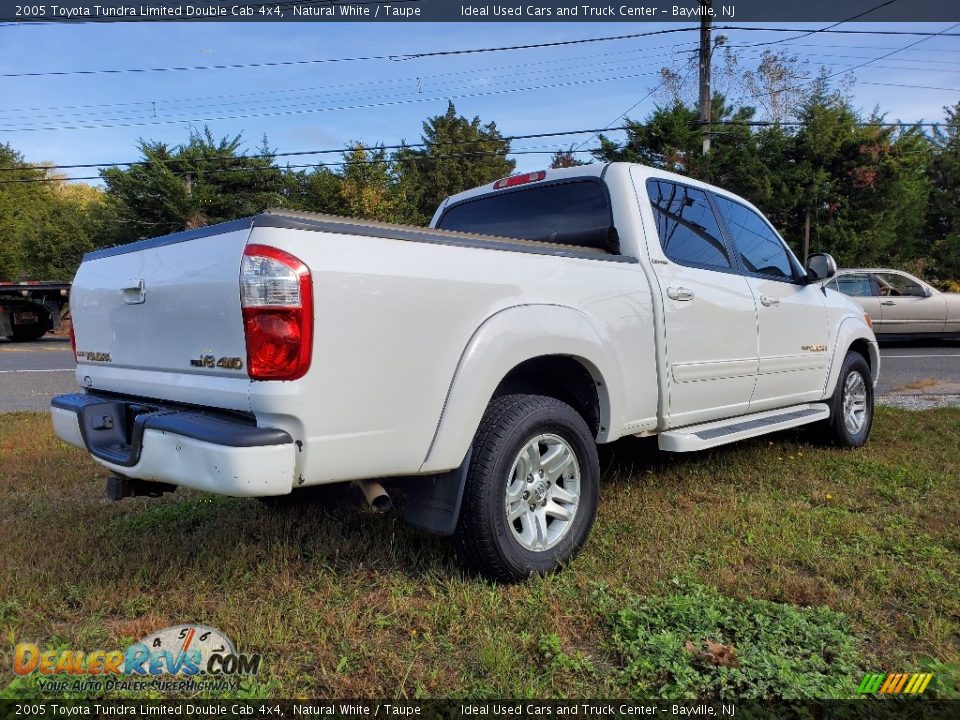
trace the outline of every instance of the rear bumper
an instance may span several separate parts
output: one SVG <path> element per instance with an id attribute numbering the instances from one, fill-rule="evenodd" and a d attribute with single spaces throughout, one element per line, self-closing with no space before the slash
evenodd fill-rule
<path id="1" fill-rule="evenodd" d="M 297 449 L 290 435 L 281 430 L 257 427 L 252 420 L 224 413 L 90 394 L 56 396 L 50 404 L 54 431 L 64 441 L 89 452 L 96 461 L 118 474 L 128 477 L 169 483 L 214 493 L 235 496 L 267 496 L 288 494 L 295 483 Z"/>

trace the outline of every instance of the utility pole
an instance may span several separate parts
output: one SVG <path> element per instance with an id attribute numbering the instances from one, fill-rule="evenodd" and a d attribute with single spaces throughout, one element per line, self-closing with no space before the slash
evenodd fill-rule
<path id="1" fill-rule="evenodd" d="M 711 38 L 712 16 L 712 0 L 700 0 L 700 8 L 701 12 L 700 21 L 699 70 L 699 120 L 703 135 L 702 148 L 703 155 L 707 155 L 710 150 L 711 136 L 710 132 L 711 114 L 711 67 L 712 45 Z"/>

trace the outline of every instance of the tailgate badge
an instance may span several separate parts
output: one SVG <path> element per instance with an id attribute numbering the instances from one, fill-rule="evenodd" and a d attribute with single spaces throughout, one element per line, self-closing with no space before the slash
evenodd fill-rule
<path id="1" fill-rule="evenodd" d="M 243 362 L 242 358 L 234 356 L 225 356 L 218 358 L 211 354 L 202 354 L 197 358 L 190 359 L 190 367 L 215 368 L 238 370 L 243 369 Z"/>
<path id="2" fill-rule="evenodd" d="M 78 350 L 76 353 L 77 360 L 85 360 L 89 362 L 106 363 L 111 363 L 112 359 L 111 354 L 107 352 L 91 351 Z"/>

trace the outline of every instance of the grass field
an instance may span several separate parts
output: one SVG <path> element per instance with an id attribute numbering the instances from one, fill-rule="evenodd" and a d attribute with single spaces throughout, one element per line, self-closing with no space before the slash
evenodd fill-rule
<path id="1" fill-rule="evenodd" d="M 880 408 L 869 446 L 855 452 L 819 448 L 797 430 L 689 457 L 659 453 L 653 440 L 626 440 L 602 450 L 601 504 L 592 537 L 584 552 L 562 574 L 501 587 L 460 571 L 449 542 L 411 530 L 395 515 L 374 517 L 351 495 L 335 506 L 272 511 L 255 501 L 209 496 L 182 490 L 161 499 L 105 500 L 103 469 L 53 436 L 45 415 L 0 414 L 0 662 L 0 696 L 36 695 L 34 680 L 13 677 L 11 656 L 15 643 L 29 640 L 50 648 L 113 649 L 165 626 L 194 621 L 220 628 L 244 650 L 263 653 L 264 668 L 246 693 L 274 697 L 600 697 L 764 694 L 852 695 L 863 672 L 936 671 L 932 692 L 948 693 L 960 656 L 960 409 L 911 412 Z M 773 664 L 771 686 L 753 683 Z M 791 657 L 774 662 L 768 652 Z"/>

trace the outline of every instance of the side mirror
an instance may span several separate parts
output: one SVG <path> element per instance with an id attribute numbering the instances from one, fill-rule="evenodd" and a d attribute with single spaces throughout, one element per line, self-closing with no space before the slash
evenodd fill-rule
<path id="1" fill-rule="evenodd" d="M 837 272 L 837 264 L 833 257 L 827 253 L 815 253 L 808 256 L 807 267 L 807 278 L 809 282 L 826 280 L 834 276 Z"/>

